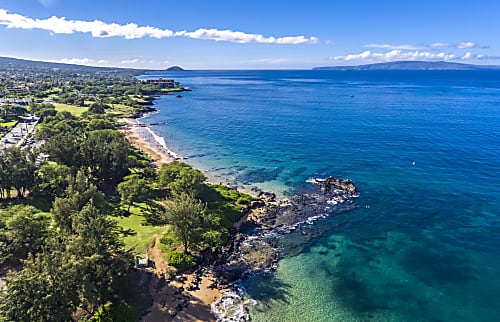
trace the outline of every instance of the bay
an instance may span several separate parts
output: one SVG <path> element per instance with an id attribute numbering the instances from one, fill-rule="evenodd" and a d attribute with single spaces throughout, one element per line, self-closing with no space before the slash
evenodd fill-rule
<path id="1" fill-rule="evenodd" d="M 273 190 L 283 196 L 308 190 L 307 178 L 332 175 L 352 179 L 362 192 L 356 201 L 357 209 L 322 219 L 309 228 L 309 234 L 297 233 L 283 236 L 280 243 L 281 260 L 277 272 L 271 276 L 258 276 L 246 282 L 247 297 L 257 301 L 249 308 L 253 321 L 490 321 L 500 314 L 497 300 L 500 296 L 500 178 L 500 71 L 476 71 L 192 71 L 147 75 L 142 78 L 172 78 L 193 89 L 179 97 L 165 96 L 155 102 L 159 112 L 144 118 L 145 122 L 171 122 L 153 127 L 174 151 L 187 158 L 187 162 L 205 171 L 212 180 L 255 189 Z"/>

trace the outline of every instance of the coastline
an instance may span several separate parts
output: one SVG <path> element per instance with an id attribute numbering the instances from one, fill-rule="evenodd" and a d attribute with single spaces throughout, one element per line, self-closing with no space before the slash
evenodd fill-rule
<path id="1" fill-rule="evenodd" d="M 150 291 L 154 300 L 151 307 L 142 320 L 154 322 L 159 321 L 250 321 L 248 307 L 253 302 L 243 298 L 244 292 L 240 283 L 246 278 L 255 274 L 266 274 L 274 272 L 278 265 L 279 255 L 276 240 L 277 236 L 290 233 L 325 217 L 334 212 L 342 212 L 352 210 L 355 206 L 351 199 L 358 196 L 355 185 L 349 180 L 328 177 L 323 179 L 312 179 L 308 182 L 317 187 L 316 192 L 279 199 L 276 194 L 237 187 L 238 189 L 259 199 L 249 204 L 242 218 L 233 226 L 233 230 L 227 244 L 215 253 L 208 264 L 201 265 L 194 274 L 185 274 L 169 277 L 167 273 L 169 269 L 161 253 L 155 257 L 152 253 L 160 251 L 156 247 L 159 237 L 155 236 L 155 245 L 148 250 L 155 263 L 155 274 L 160 279 L 164 278 L 167 282 L 165 287 L 161 288 L 150 286 Z M 138 118 L 144 115 L 138 117 L 121 119 L 120 122 L 126 125 L 122 131 L 134 146 L 148 155 L 156 166 L 181 158 L 169 149 L 164 139 L 152 131 L 147 124 L 141 122 Z M 231 187 L 227 182 L 219 182 Z M 215 179 L 208 176 L 208 181 Z"/>
<path id="2" fill-rule="evenodd" d="M 169 267 L 157 246 L 160 237 L 155 235 L 155 243 L 148 251 L 149 256 L 155 264 L 155 268 L 147 271 L 154 274 L 153 280 L 148 287 L 153 301 L 151 307 L 142 317 L 143 322 L 180 321 L 200 322 L 205 321 L 232 321 L 231 317 L 237 317 L 237 321 L 250 319 L 246 307 L 249 303 L 243 301 L 242 293 L 238 284 L 242 277 L 238 272 L 232 272 L 234 268 L 239 267 L 241 263 L 233 264 L 242 260 L 254 263 L 253 267 L 245 267 L 244 271 L 271 272 L 277 266 L 277 252 L 269 241 L 262 242 L 258 240 L 259 246 L 245 244 L 245 238 L 239 232 L 231 235 L 228 246 L 216 254 L 214 265 L 202 265 L 200 269 L 191 274 L 181 274 L 169 277 Z M 121 130 L 132 145 L 149 156 L 155 166 L 159 167 L 163 164 L 181 158 L 169 149 L 164 139 L 153 132 L 151 128 L 139 120 L 146 115 L 140 115 L 136 117 L 123 118 L 118 121 L 126 126 Z M 247 212 L 235 225 L 235 230 L 239 231 L 241 227 L 249 223 L 257 224 L 268 205 L 275 202 L 275 194 L 266 193 L 259 196 L 260 201 L 253 205 Z M 219 178 L 208 176 L 207 182 L 216 182 L 229 186 L 228 182 L 220 182 Z M 255 190 L 237 188 L 243 192 L 257 197 Z M 162 279 L 166 281 L 165 287 L 158 289 L 158 285 Z"/>
<path id="3" fill-rule="evenodd" d="M 117 120 L 125 126 L 121 131 L 133 146 L 148 155 L 152 161 L 153 164 L 159 168 L 164 163 L 168 163 L 177 160 L 184 160 L 186 158 L 173 151 L 167 144 L 164 138 L 153 131 L 151 127 L 140 120 L 142 118 L 153 112 L 149 112 L 135 117 L 127 117 Z M 240 185 L 236 187 L 229 181 L 208 171 L 203 171 L 208 183 L 224 185 L 238 190 L 254 197 L 258 197 L 259 191 L 254 190 Z"/>
<path id="4" fill-rule="evenodd" d="M 219 300 L 227 289 L 219 287 L 214 273 L 209 268 L 205 267 L 200 271 L 190 274 L 182 274 L 172 278 L 168 275 L 169 267 L 157 246 L 160 237 L 155 236 L 155 244 L 147 251 L 155 264 L 155 268 L 148 271 L 154 274 L 153 280 L 149 286 L 149 290 L 153 299 L 152 305 L 148 312 L 142 317 L 142 321 L 152 322 L 161 321 L 187 321 L 196 322 L 217 320 L 211 311 L 211 304 L 215 301 Z M 174 160 L 181 159 L 177 154 L 169 149 L 164 139 L 156 134 L 137 118 L 123 118 L 118 121 L 124 125 L 122 132 L 133 146 L 148 155 L 157 167 Z M 162 280 L 166 281 L 165 286 L 159 289 L 156 285 Z"/>
<path id="5" fill-rule="evenodd" d="M 150 127 L 143 123 L 137 118 L 128 117 L 119 119 L 119 122 L 124 125 L 122 132 L 132 145 L 149 156 L 155 165 L 159 166 L 163 163 L 167 163 L 180 158 L 177 154 L 169 149 L 164 139 L 152 131 Z"/>

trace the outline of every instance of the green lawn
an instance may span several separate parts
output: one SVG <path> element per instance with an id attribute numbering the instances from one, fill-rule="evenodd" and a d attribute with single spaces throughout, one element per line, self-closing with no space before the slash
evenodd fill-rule
<path id="1" fill-rule="evenodd" d="M 84 112 L 88 110 L 88 107 L 81 107 L 67 104 L 59 103 L 53 103 L 53 104 L 55 107 L 56 111 L 60 112 L 61 111 L 66 111 L 76 116 L 79 116 Z"/>
<path id="2" fill-rule="evenodd" d="M 17 120 L 3 121 L 3 119 L 0 119 L 0 127 L 10 127 L 8 128 L 14 127 L 17 123 L 18 121 Z"/>
<path id="3" fill-rule="evenodd" d="M 117 116 L 117 117 L 121 117 L 128 116 L 133 110 L 133 108 L 129 106 L 122 104 L 110 104 L 111 108 L 106 111 L 107 114 L 111 114 Z"/>
<path id="4" fill-rule="evenodd" d="M 123 230 L 122 239 L 125 245 L 125 250 L 130 250 L 135 254 L 145 254 L 148 248 L 154 240 L 154 235 L 163 235 L 168 231 L 168 226 L 155 226 L 147 223 L 145 217 L 140 214 L 141 209 L 137 207 L 132 207 L 131 210 L 132 214 L 126 217 L 112 217 Z"/>

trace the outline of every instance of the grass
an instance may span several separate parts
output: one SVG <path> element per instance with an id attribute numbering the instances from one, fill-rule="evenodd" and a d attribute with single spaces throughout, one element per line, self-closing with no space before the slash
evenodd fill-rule
<path id="1" fill-rule="evenodd" d="M 124 243 L 126 250 L 130 250 L 135 254 L 146 254 L 149 246 L 153 243 L 155 235 L 164 235 L 168 230 L 168 226 L 157 226 L 149 224 L 142 213 L 144 210 L 140 207 L 131 206 L 131 214 L 128 216 L 112 217 L 117 223 L 120 228 L 122 228 L 122 240 Z"/>
<path id="2" fill-rule="evenodd" d="M 0 119 L 0 127 L 10 127 L 8 128 L 14 127 L 17 123 L 19 121 L 15 120 L 3 121 L 4 120 Z"/>
<path id="3" fill-rule="evenodd" d="M 129 115 L 133 110 L 133 108 L 129 106 L 122 104 L 110 104 L 111 108 L 106 111 L 107 114 L 111 114 L 116 116 L 119 117 L 123 117 Z"/>
<path id="4" fill-rule="evenodd" d="M 60 112 L 62 111 L 66 111 L 76 116 L 80 116 L 82 113 L 87 111 L 88 109 L 88 107 L 83 107 L 66 104 L 60 103 L 53 103 L 53 104 L 55 107 L 56 111 Z"/>

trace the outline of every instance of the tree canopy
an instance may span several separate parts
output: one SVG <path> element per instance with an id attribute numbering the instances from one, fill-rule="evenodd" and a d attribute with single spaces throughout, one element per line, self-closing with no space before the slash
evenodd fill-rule
<path id="1" fill-rule="evenodd" d="M 184 248 L 184 252 L 188 253 L 190 246 L 197 243 L 200 237 L 200 230 L 202 222 L 202 213 L 205 209 L 205 205 L 199 200 L 192 195 L 187 193 L 181 193 L 164 202 L 165 209 L 164 216 L 167 222 L 172 225 L 173 231 L 176 236 L 181 241 Z"/>
<path id="2" fill-rule="evenodd" d="M 138 174 L 131 174 L 133 175 L 126 176 L 123 181 L 118 184 L 117 188 L 117 192 L 120 194 L 122 202 L 127 203 L 127 212 L 129 212 L 131 205 L 135 202 L 139 202 L 147 198 L 150 190 L 145 179 L 144 179 Z"/>
<path id="3" fill-rule="evenodd" d="M 80 172 L 67 190 L 65 197 L 56 198 L 52 212 L 57 231 L 46 238 L 38 238 L 37 241 L 43 242 L 42 251 L 30 256 L 24 263 L 24 268 L 20 272 L 7 276 L 7 291 L 3 295 L 4 304 L 0 306 L 0 310 L 8 319 L 26 321 L 68 321 L 78 307 L 86 311 L 91 315 L 104 304 L 116 298 L 115 290 L 119 282 L 127 273 L 131 264 L 131 258 L 123 249 L 116 232 L 115 225 L 104 212 L 103 196 Z M 44 230 L 37 226 L 28 230 L 29 234 L 35 230 L 40 235 Z M 23 223 L 27 218 L 21 217 Z M 26 227 L 20 231 L 25 232 Z"/>
<path id="4" fill-rule="evenodd" d="M 159 174 L 159 183 L 161 187 L 169 189 L 174 194 L 180 194 L 184 193 L 193 194 L 197 194 L 201 189 L 206 178 L 201 171 L 179 161 L 175 160 L 175 161 L 162 165 Z"/>
<path id="5" fill-rule="evenodd" d="M 28 150 L 22 150 L 17 147 L 11 147 L 0 151 L 0 198 L 10 197 L 10 189 L 16 189 L 18 197 L 24 197 L 26 191 L 33 187 L 35 178 L 35 154 Z"/>

